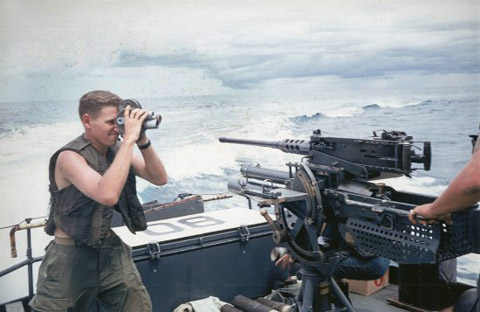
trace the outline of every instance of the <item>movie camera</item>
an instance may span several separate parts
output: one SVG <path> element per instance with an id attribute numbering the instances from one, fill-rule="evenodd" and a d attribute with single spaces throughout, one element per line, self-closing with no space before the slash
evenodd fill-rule
<path id="1" fill-rule="evenodd" d="M 133 99 L 126 99 L 119 103 L 117 118 L 116 116 L 116 123 L 120 133 L 123 135 L 125 131 L 125 120 L 124 116 L 126 107 L 129 106 L 133 109 L 136 108 L 142 108 L 141 104 L 137 100 Z M 162 118 L 160 114 L 156 114 L 153 112 L 149 112 L 146 118 L 143 123 L 141 133 L 142 135 L 146 130 L 153 129 L 157 129 L 161 122 Z"/>

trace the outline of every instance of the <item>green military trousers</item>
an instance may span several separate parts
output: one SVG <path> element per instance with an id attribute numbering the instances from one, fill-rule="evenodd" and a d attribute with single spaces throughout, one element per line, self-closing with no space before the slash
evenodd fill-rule
<path id="1" fill-rule="evenodd" d="M 40 267 L 36 294 L 28 304 L 37 311 L 86 311 L 97 297 L 103 309 L 107 311 L 152 311 L 152 306 L 149 294 L 143 284 L 131 256 L 131 249 L 114 234 L 113 236 L 102 240 L 97 248 L 90 247 L 85 245 L 78 245 L 71 239 L 55 239 L 47 248 L 45 256 Z"/>

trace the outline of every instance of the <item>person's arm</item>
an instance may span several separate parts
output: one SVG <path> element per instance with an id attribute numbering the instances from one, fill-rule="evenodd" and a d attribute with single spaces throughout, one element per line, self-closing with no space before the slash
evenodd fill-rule
<path id="1" fill-rule="evenodd" d="M 112 206 L 117 203 L 126 181 L 133 156 L 133 149 L 135 144 L 138 139 L 143 121 L 146 117 L 147 113 L 139 109 L 131 110 L 128 106 L 125 112 L 125 132 L 124 139 L 112 163 L 103 176 L 90 167 L 82 156 L 72 151 L 63 151 L 58 157 L 56 165 L 62 177 L 70 183 L 75 185 L 83 194 L 104 205 L 108 206 Z"/>
<path id="2" fill-rule="evenodd" d="M 445 221 L 450 222 L 450 213 L 465 209 L 480 201 L 480 138 L 478 138 L 476 144 L 471 160 L 467 164 L 458 174 L 443 193 L 432 203 L 418 206 L 413 209 L 410 214 L 409 217 L 412 223 L 416 224 L 415 215 L 423 216 L 428 219 L 433 219 L 431 223 L 436 222 L 433 220 Z M 423 221 L 420 223 L 427 223 Z"/>
<path id="3" fill-rule="evenodd" d="M 286 268 L 290 269 L 292 263 L 294 263 L 294 259 L 287 253 L 286 253 L 278 259 L 275 263 L 276 266 L 281 266 L 282 270 L 286 270 L 284 269 Z"/>
<path id="4" fill-rule="evenodd" d="M 136 175 L 156 185 L 162 185 L 166 184 L 168 179 L 165 167 L 151 144 L 148 148 L 141 149 L 142 156 L 134 155 L 132 161 L 132 165 L 134 168 Z M 137 143 L 138 147 L 139 146 L 149 143 L 149 139 L 144 135 Z"/>

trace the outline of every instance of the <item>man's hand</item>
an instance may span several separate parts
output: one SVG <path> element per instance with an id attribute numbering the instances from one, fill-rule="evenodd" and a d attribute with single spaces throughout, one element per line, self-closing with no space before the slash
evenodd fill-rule
<path id="1" fill-rule="evenodd" d="M 435 207 L 433 203 L 428 204 L 420 205 L 411 210 L 408 217 L 410 221 L 414 224 L 418 222 L 423 225 L 430 224 L 435 224 L 440 222 L 444 222 L 450 225 L 452 222 L 450 213 L 443 214 L 439 214 L 435 212 Z M 426 219 L 424 220 L 418 219 L 418 215 Z"/>
<path id="2" fill-rule="evenodd" d="M 276 261 L 275 264 L 277 266 L 281 265 L 282 270 L 283 270 L 288 267 L 289 268 L 294 261 L 292 257 L 287 253 L 288 254 L 285 254 Z"/>
<path id="3" fill-rule="evenodd" d="M 125 128 L 124 141 L 131 143 L 137 142 L 140 137 L 142 126 L 144 121 L 148 115 L 146 111 L 142 109 L 136 108 L 132 110 L 129 104 L 125 109 L 124 117 L 125 119 Z"/>

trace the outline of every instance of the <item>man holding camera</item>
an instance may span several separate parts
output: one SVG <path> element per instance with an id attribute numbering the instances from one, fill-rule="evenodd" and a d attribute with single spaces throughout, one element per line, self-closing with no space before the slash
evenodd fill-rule
<path id="1" fill-rule="evenodd" d="M 50 204 L 50 213 L 45 232 L 56 237 L 48 246 L 40 268 L 36 294 L 29 304 L 37 311 L 87 311 L 92 302 L 97 298 L 106 311 L 152 311 L 151 301 L 131 257 L 131 250 L 110 228 L 114 208 L 121 213 L 127 227 L 133 232 L 146 229 L 146 222 L 142 207 L 136 195 L 135 176 L 143 178 L 156 185 L 164 185 L 167 181 L 166 170 L 144 132 L 143 125 L 149 113 L 139 108 L 126 107 L 124 111 L 124 131 L 122 144 L 118 142 L 119 132 L 116 122 L 119 106 L 123 100 L 109 91 L 93 91 L 81 96 L 79 107 L 79 114 L 86 132 L 57 151 L 50 160 L 49 172 L 51 197 Z M 141 156 L 133 153 L 135 145 L 141 150 Z"/>

